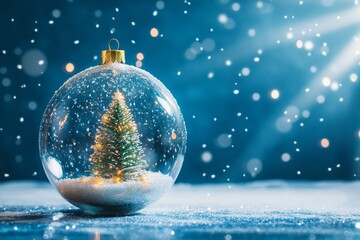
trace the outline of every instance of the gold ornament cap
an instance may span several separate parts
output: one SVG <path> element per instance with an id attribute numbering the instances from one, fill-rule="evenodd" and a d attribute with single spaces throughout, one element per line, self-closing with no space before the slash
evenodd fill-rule
<path id="1" fill-rule="evenodd" d="M 103 50 L 102 53 L 102 64 L 115 63 L 125 63 L 125 51 L 123 50 L 119 50 L 120 46 L 119 41 L 115 38 L 113 38 L 109 40 L 108 44 L 109 50 Z M 113 42 L 117 43 L 117 47 L 116 50 L 111 49 L 111 42 Z"/>

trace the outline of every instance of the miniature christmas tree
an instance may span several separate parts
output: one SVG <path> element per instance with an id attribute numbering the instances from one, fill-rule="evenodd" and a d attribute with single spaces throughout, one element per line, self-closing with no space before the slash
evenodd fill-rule
<path id="1" fill-rule="evenodd" d="M 112 178 L 115 182 L 119 182 L 131 180 L 137 180 L 144 173 L 145 169 L 148 165 L 144 159 L 143 161 L 143 150 L 139 139 L 139 135 L 136 124 L 130 111 L 125 102 L 124 96 L 117 90 L 114 95 L 113 99 L 106 113 L 102 116 L 95 140 L 95 144 L 91 147 L 94 151 L 90 157 L 90 161 L 94 175 L 98 177 L 107 178 Z"/>

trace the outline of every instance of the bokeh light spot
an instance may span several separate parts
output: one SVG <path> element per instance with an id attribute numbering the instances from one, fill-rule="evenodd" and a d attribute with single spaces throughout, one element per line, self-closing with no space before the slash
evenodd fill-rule
<path id="1" fill-rule="evenodd" d="M 299 39 L 296 43 L 297 48 L 299 48 L 299 49 L 303 47 L 303 42 L 300 40 Z"/>
<path id="2" fill-rule="evenodd" d="M 144 57 L 143 53 L 139 52 L 139 54 L 138 52 L 136 56 L 137 60 L 141 61 L 145 58 Z"/>
<path id="3" fill-rule="evenodd" d="M 73 72 L 75 68 L 75 66 L 71 63 L 67 63 L 65 67 L 65 70 L 69 73 Z"/>
<path id="4" fill-rule="evenodd" d="M 201 158 L 203 162 L 207 163 L 211 161 L 212 160 L 212 156 L 211 152 L 207 151 L 206 151 L 202 153 Z"/>
<path id="5" fill-rule="evenodd" d="M 140 67 L 138 68 L 142 67 L 142 62 L 140 61 L 136 61 L 136 67 Z"/>
<path id="6" fill-rule="evenodd" d="M 250 37 L 254 37 L 256 34 L 256 30 L 254 29 L 250 29 L 248 30 L 248 34 Z"/>
<path id="7" fill-rule="evenodd" d="M 232 10 L 235 11 L 239 11 L 240 9 L 240 4 L 236 2 L 232 4 Z"/>
<path id="8" fill-rule="evenodd" d="M 304 47 L 307 51 L 311 51 L 312 50 L 314 46 L 313 42 L 310 41 L 306 41 L 304 45 Z"/>
<path id="9" fill-rule="evenodd" d="M 280 93 L 277 89 L 273 89 L 275 90 L 272 90 L 270 94 L 272 99 L 276 99 L 275 100 L 279 98 L 280 97 Z"/>
<path id="10" fill-rule="evenodd" d="M 281 156 L 281 158 L 283 162 L 287 162 L 290 161 L 291 157 L 289 153 L 283 153 Z"/>
<path id="11" fill-rule="evenodd" d="M 2 81 L 2 85 L 5 87 L 9 87 L 11 84 L 11 80 L 8 78 L 4 78 Z"/>
<path id="12" fill-rule="evenodd" d="M 285 133 L 290 131 L 292 127 L 292 124 L 286 120 L 289 120 L 285 117 L 281 117 L 277 119 L 275 125 L 277 130 L 282 133 Z"/>
<path id="13" fill-rule="evenodd" d="M 355 73 L 351 73 L 353 74 L 350 74 L 349 78 L 351 82 L 356 82 L 358 79 L 358 75 Z"/>
<path id="14" fill-rule="evenodd" d="M 259 93 L 253 93 L 252 97 L 253 101 L 259 101 L 261 97 Z"/>
<path id="15" fill-rule="evenodd" d="M 165 5 L 166 4 L 162 1 L 157 1 L 156 3 L 156 7 L 160 10 L 164 9 Z"/>
<path id="16" fill-rule="evenodd" d="M 229 136 L 229 135 L 224 133 L 224 134 L 219 135 L 217 139 L 217 144 L 222 148 L 226 148 L 230 146 L 232 142 L 232 140 Z"/>
<path id="17" fill-rule="evenodd" d="M 60 10 L 56 9 L 55 8 L 52 12 L 52 16 L 55 18 L 59 18 L 61 14 Z"/>
<path id="18" fill-rule="evenodd" d="M 47 67 L 47 64 L 46 57 L 41 51 L 36 49 L 33 49 L 28 51 L 23 55 L 21 63 L 23 69 L 26 74 L 33 77 L 39 76 L 44 73 Z"/>
<path id="19" fill-rule="evenodd" d="M 262 163 L 259 159 L 255 158 L 251 159 L 250 159 L 247 164 L 247 169 L 249 173 L 250 173 L 252 177 L 254 177 L 259 174 L 262 170 Z"/>
<path id="20" fill-rule="evenodd" d="M 152 28 L 150 31 L 150 32 L 151 37 L 155 37 L 154 38 L 158 36 L 159 32 L 157 28 Z"/>
<path id="21" fill-rule="evenodd" d="M 323 148 L 328 148 L 330 144 L 330 142 L 327 138 L 323 138 L 323 140 L 322 138 L 320 143 Z"/>
<path id="22" fill-rule="evenodd" d="M 248 76 L 250 73 L 250 69 L 246 67 L 242 69 L 241 72 L 243 76 Z"/>
<path id="23" fill-rule="evenodd" d="M 317 96 L 316 100 L 319 104 L 323 104 L 325 101 L 326 100 L 324 96 L 322 95 L 318 95 L 320 96 Z"/>
<path id="24" fill-rule="evenodd" d="M 331 84 L 331 79 L 327 77 L 325 77 L 322 79 L 322 83 L 325 87 L 329 87 Z"/>

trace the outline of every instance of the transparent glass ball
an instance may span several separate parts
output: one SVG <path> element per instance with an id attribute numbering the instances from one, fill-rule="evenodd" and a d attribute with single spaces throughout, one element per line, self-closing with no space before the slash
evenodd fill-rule
<path id="1" fill-rule="evenodd" d="M 95 214 L 115 214 L 122 215 L 135 212 L 160 198 L 171 188 L 179 173 L 183 163 L 186 146 L 186 129 L 182 114 L 176 101 L 167 88 L 157 79 L 147 72 L 136 67 L 118 63 L 113 63 L 89 68 L 77 74 L 64 83 L 51 99 L 44 113 L 40 128 L 40 155 L 44 169 L 49 180 L 66 200 L 87 212 Z M 127 118 L 122 117 L 126 112 Z M 121 99 L 122 103 L 117 100 Z"/>

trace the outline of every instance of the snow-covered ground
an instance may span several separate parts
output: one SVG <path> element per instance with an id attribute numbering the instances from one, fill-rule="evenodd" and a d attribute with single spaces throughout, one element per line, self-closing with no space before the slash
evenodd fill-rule
<path id="1" fill-rule="evenodd" d="M 48 184 L 33 182 L 13 182 L 0 184 L 0 239 L 7 237 L 14 239 L 28 239 L 31 235 L 36 239 L 64 238 L 71 239 L 101 239 L 105 238 L 116 239 L 120 238 L 143 239 L 169 239 L 173 238 L 192 239 L 237 239 L 241 238 L 264 239 L 360 239 L 360 182 L 316 182 L 296 183 L 277 181 L 268 181 L 246 184 L 196 185 L 176 184 L 165 197 L 136 214 L 124 217 L 95 217 L 84 214 L 63 200 L 53 187 Z"/>

